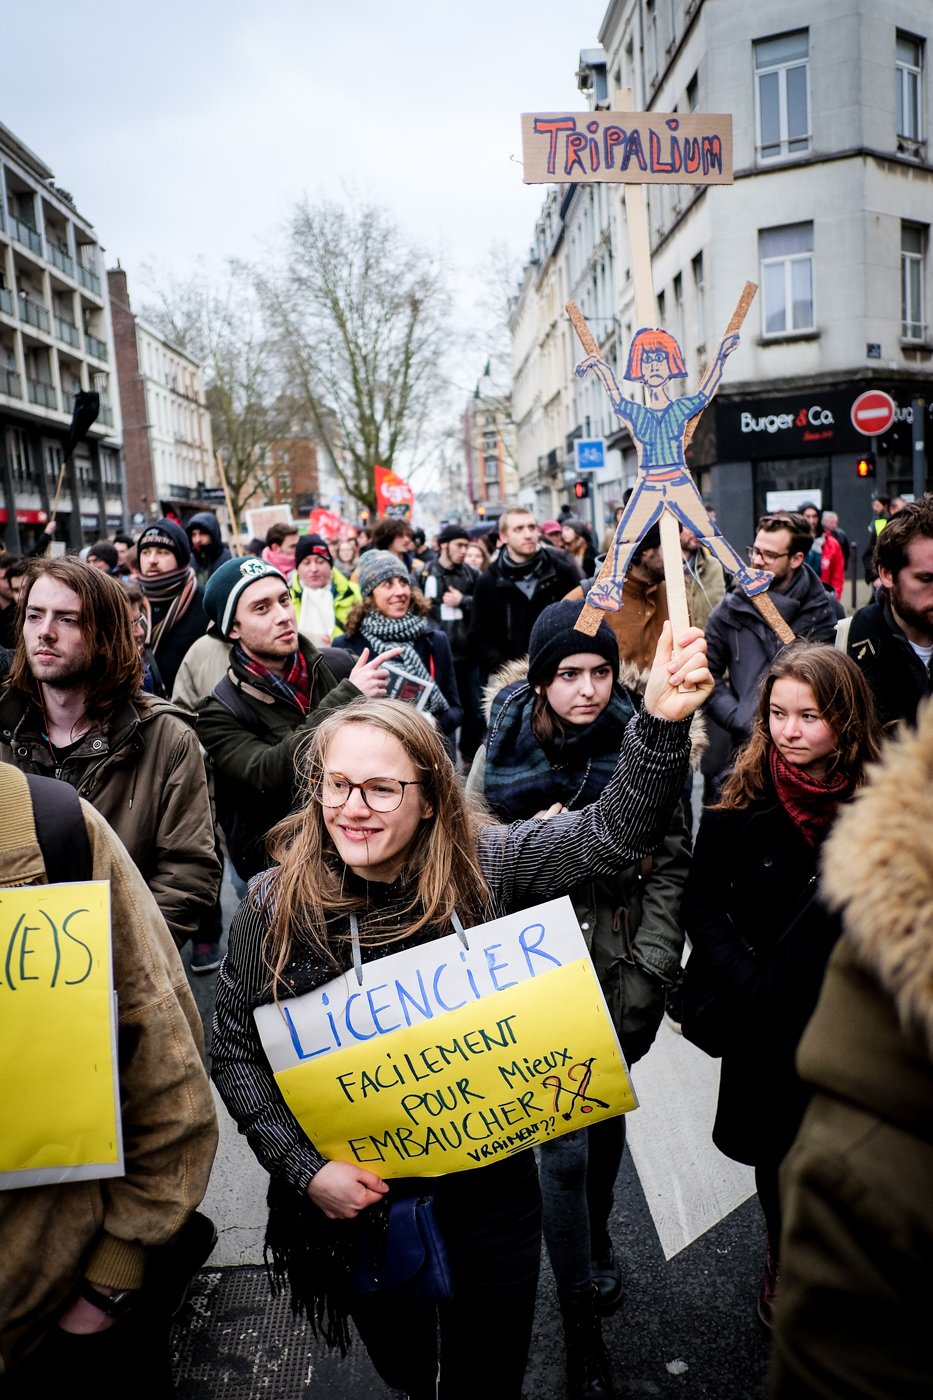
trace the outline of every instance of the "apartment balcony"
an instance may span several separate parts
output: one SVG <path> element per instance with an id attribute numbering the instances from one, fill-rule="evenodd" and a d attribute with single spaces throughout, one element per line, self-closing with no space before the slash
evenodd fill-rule
<path id="1" fill-rule="evenodd" d="M 36 230 L 15 217 L 10 216 L 10 229 L 12 237 L 18 242 L 40 257 L 42 256 L 42 238 Z"/>
<path id="2" fill-rule="evenodd" d="M 55 325 L 57 338 L 61 341 L 76 348 L 80 348 L 80 332 L 75 324 L 63 318 L 55 316 Z"/>
<path id="3" fill-rule="evenodd" d="M 51 242 L 48 245 L 48 260 L 61 271 L 71 278 L 75 279 L 75 265 L 73 259 Z"/>
<path id="4" fill-rule="evenodd" d="M 113 409 L 108 405 L 101 403 L 99 409 L 98 418 L 98 422 L 109 427 L 113 427 L 114 420 Z"/>
<path id="5" fill-rule="evenodd" d="M 20 296 L 18 304 L 19 308 L 19 318 L 25 323 L 47 333 L 50 333 L 50 318 L 48 310 L 40 304 Z"/>
<path id="6" fill-rule="evenodd" d="M 55 410 L 59 409 L 58 392 L 54 385 L 31 379 L 27 379 L 27 392 L 30 402 Z"/>
<path id="7" fill-rule="evenodd" d="M 83 286 L 97 296 L 101 297 L 101 282 L 97 274 L 82 265 L 79 262 L 76 266 L 77 270 L 78 280 Z"/>
<path id="8" fill-rule="evenodd" d="M 107 361 L 108 357 L 108 351 L 106 342 L 102 341 L 89 332 L 85 331 L 85 346 L 88 354 L 102 361 Z"/>
<path id="9" fill-rule="evenodd" d="M 0 312 L 12 317 L 14 315 L 13 300 L 12 294 L 8 289 L 0 288 Z"/>
<path id="10" fill-rule="evenodd" d="M 9 397 L 22 398 L 22 390 L 20 376 L 15 372 L 7 369 L 5 370 L 0 370 L 0 393 L 7 395 Z"/>

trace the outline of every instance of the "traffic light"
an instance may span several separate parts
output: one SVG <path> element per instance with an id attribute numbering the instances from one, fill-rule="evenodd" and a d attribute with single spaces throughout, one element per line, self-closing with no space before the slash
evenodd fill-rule
<path id="1" fill-rule="evenodd" d="M 874 455 L 870 453 L 866 453 L 859 458 L 856 464 L 857 476 L 861 479 L 873 479 L 876 475 L 876 464 Z"/>
<path id="2" fill-rule="evenodd" d="M 581 479 L 574 482 L 573 489 L 574 495 L 577 500 L 589 499 L 590 490 L 588 481 Z"/>

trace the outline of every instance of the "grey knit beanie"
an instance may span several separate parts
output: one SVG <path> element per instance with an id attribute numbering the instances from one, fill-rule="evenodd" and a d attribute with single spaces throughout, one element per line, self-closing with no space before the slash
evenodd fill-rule
<path id="1" fill-rule="evenodd" d="M 401 578 L 410 583 L 410 578 L 404 560 L 390 551 L 373 549 L 365 552 L 362 556 L 358 567 L 357 580 L 361 594 L 364 599 L 371 595 L 376 586 L 396 578 Z"/>

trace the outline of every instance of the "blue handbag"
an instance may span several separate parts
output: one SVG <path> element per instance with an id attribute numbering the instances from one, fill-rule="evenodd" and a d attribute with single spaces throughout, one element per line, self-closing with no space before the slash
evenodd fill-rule
<path id="1" fill-rule="evenodd" d="M 352 1269 L 353 1288 L 359 1295 L 390 1291 L 396 1296 L 416 1300 L 443 1300 L 453 1297 L 453 1286 L 445 1242 L 436 1220 L 433 1197 L 423 1190 L 412 1194 L 401 1194 L 396 1185 L 379 1205 L 364 1212 L 356 1221 L 359 1228 Z"/>

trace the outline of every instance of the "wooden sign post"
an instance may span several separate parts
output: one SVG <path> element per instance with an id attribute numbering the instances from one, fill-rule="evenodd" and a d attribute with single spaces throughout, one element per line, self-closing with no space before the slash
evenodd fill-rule
<path id="1" fill-rule="evenodd" d="M 604 361 L 578 307 L 570 302 L 566 308 L 588 357 L 575 367 L 580 378 L 592 370 L 600 378 L 616 413 L 626 421 L 636 447 L 639 467 L 637 482 L 617 527 L 616 535 L 576 626 L 578 630 L 593 636 L 604 611 L 616 611 L 622 604 L 622 585 L 630 561 L 646 531 L 659 523 L 670 619 L 675 638 L 689 626 L 679 528 L 684 524 L 738 582 L 784 643 L 794 635 L 764 593 L 772 576 L 751 568 L 730 545 L 707 512 L 685 463 L 685 450 L 700 415 L 717 390 L 727 357 L 739 343 L 738 333 L 758 286 L 746 283 L 736 309 L 695 394 L 674 399 L 669 391 L 672 380 L 687 375 L 682 353 L 674 337 L 657 328 L 645 186 L 650 183 L 722 184 L 732 181 L 732 117 L 724 115 L 633 113 L 629 90 L 617 95 L 613 112 L 526 114 L 522 119 L 525 182 L 623 182 L 634 279 L 636 312 L 641 327 L 632 340 L 625 378 L 644 385 L 644 404 L 623 396 L 611 366 Z"/>
<path id="2" fill-rule="evenodd" d="M 218 450 L 215 455 L 216 462 L 224 495 L 231 532 L 231 546 L 235 556 L 242 556 L 243 548 L 239 522 L 233 507 L 231 495 L 223 461 L 220 451 Z"/>

